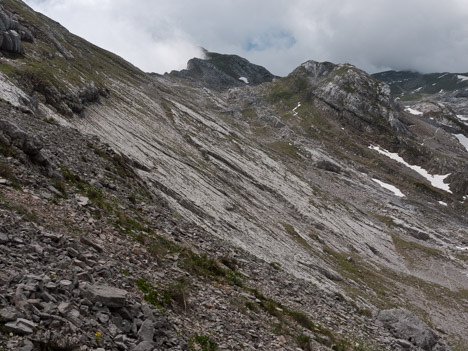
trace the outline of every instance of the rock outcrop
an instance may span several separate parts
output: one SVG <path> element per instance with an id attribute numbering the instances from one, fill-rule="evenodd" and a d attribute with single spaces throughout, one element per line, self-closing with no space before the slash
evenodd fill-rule
<path id="1" fill-rule="evenodd" d="M 304 83 L 304 89 L 340 111 L 343 117 L 351 124 L 358 128 L 363 129 L 370 127 L 375 128 L 387 123 L 397 132 L 407 135 L 411 134 L 408 129 L 405 121 L 399 112 L 397 105 L 393 102 L 393 98 L 390 93 L 390 89 L 387 85 L 376 80 L 366 73 L 349 64 L 336 65 L 328 62 L 307 61 L 290 74 L 290 77 Z"/>
<path id="2" fill-rule="evenodd" d="M 56 177 L 60 178 L 54 165 L 41 151 L 43 147 L 43 143 L 35 136 L 28 133 L 22 130 L 8 120 L 0 119 L 0 144 L 4 147 L 10 147 L 20 151 L 25 154 L 30 161 L 36 165 L 38 165 L 44 174 L 50 177 Z"/>
<path id="3" fill-rule="evenodd" d="M 205 59 L 195 58 L 189 60 L 186 70 L 178 71 L 173 71 L 169 74 L 200 83 L 205 86 L 218 91 L 226 90 L 235 87 L 241 87 L 246 85 L 250 85 L 254 86 L 266 82 L 270 82 L 276 77 L 263 67 L 251 63 L 247 60 L 236 55 L 227 55 L 209 52 L 205 51 Z"/>
<path id="4" fill-rule="evenodd" d="M 384 310 L 380 312 L 377 318 L 378 322 L 382 324 L 384 328 L 388 329 L 395 337 L 402 340 L 398 343 L 402 346 L 407 345 L 411 348 L 411 346 L 416 347 L 425 351 L 450 351 L 450 349 L 433 330 L 428 327 L 427 324 L 410 312 L 402 309 L 393 309 L 389 310 Z"/>
<path id="5" fill-rule="evenodd" d="M 24 50 L 21 41 L 24 40 L 29 41 L 33 41 L 33 37 L 30 31 L 19 24 L 17 20 L 11 17 L 7 12 L 0 8 L 0 49 L 10 52 L 19 54 L 23 54 Z"/>

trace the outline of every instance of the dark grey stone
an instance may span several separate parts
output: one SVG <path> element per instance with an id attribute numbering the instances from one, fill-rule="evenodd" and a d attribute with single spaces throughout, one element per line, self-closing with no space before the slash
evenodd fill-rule
<path id="1" fill-rule="evenodd" d="M 408 340 L 414 345 L 419 347 L 425 351 L 450 351 L 449 347 L 442 341 L 441 341 L 439 336 L 420 319 L 407 310 L 401 309 L 389 309 L 380 312 L 377 318 L 377 321 L 382 324 L 385 328 L 391 332 L 393 336 L 399 339 Z"/>
<path id="2" fill-rule="evenodd" d="M 106 306 L 114 308 L 119 308 L 125 306 L 126 300 L 127 292 L 124 290 L 105 285 L 90 285 L 88 284 L 81 288 L 81 292 L 84 297 L 89 299 L 94 302 L 99 302 Z"/>

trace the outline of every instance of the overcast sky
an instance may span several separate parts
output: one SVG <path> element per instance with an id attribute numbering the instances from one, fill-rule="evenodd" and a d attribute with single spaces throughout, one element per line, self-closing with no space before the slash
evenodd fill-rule
<path id="1" fill-rule="evenodd" d="M 468 72 L 468 0 L 215 0 L 25 0 L 30 6 L 59 22 L 73 32 L 96 44 L 121 56 L 146 71 L 161 73 L 175 69 L 184 69 L 189 58 L 201 55 L 200 46 L 215 52 L 237 54 L 265 67 L 277 75 L 286 75 L 303 62 L 309 59 L 339 63 L 351 63 L 371 73 L 391 69 L 410 69 L 425 72 Z"/>

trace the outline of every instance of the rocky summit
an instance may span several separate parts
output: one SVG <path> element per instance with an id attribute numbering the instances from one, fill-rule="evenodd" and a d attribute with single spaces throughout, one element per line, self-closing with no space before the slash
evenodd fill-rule
<path id="1" fill-rule="evenodd" d="M 387 72 L 373 77 L 349 64 L 307 61 L 285 77 L 278 77 L 238 56 L 205 52 L 205 58 L 189 60 L 187 70 L 161 75 L 142 72 L 121 58 L 91 44 L 17 0 L 0 1 L 0 350 L 204 350 L 384 350 L 467 351 L 468 309 L 468 105 L 464 74 L 455 74 L 443 92 L 431 90 L 434 77 Z M 425 86 L 394 85 L 393 80 L 414 79 Z"/>

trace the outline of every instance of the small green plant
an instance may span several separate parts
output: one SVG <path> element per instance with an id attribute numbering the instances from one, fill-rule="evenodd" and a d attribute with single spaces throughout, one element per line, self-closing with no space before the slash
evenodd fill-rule
<path id="1" fill-rule="evenodd" d="M 270 266 L 276 270 L 279 270 L 281 268 L 281 264 L 277 262 L 270 262 Z"/>
<path id="2" fill-rule="evenodd" d="M 48 117 L 50 118 L 46 118 L 44 121 L 49 124 L 56 125 L 58 124 L 57 120 L 52 117 Z"/>
<path id="3" fill-rule="evenodd" d="M 177 281 L 169 285 L 165 291 L 171 301 L 174 308 L 181 308 L 186 313 L 188 309 L 188 300 L 190 285 L 190 281 L 184 277 L 180 277 Z"/>
<path id="4" fill-rule="evenodd" d="M 65 197 L 67 193 L 66 189 L 66 185 L 63 181 L 57 180 L 53 183 L 54 188 L 58 190 L 63 195 L 61 196 Z"/>
<path id="5" fill-rule="evenodd" d="M 191 350 L 195 350 L 194 343 L 198 344 L 202 351 L 214 351 L 218 350 L 218 346 L 216 342 L 212 340 L 209 336 L 207 336 L 197 335 L 199 334 L 195 335 L 190 346 Z"/>
<path id="6" fill-rule="evenodd" d="M 135 281 L 135 282 L 137 286 L 144 295 L 144 300 L 148 302 L 154 306 L 158 308 L 163 308 L 164 303 L 168 301 L 162 301 L 161 297 L 159 293 L 154 287 L 154 286 L 145 279 L 144 278 L 140 278 Z"/>
<path id="7" fill-rule="evenodd" d="M 300 348 L 305 351 L 312 351 L 310 344 L 311 340 L 311 338 L 305 334 L 304 333 L 300 333 L 296 338 L 296 341 Z"/>

